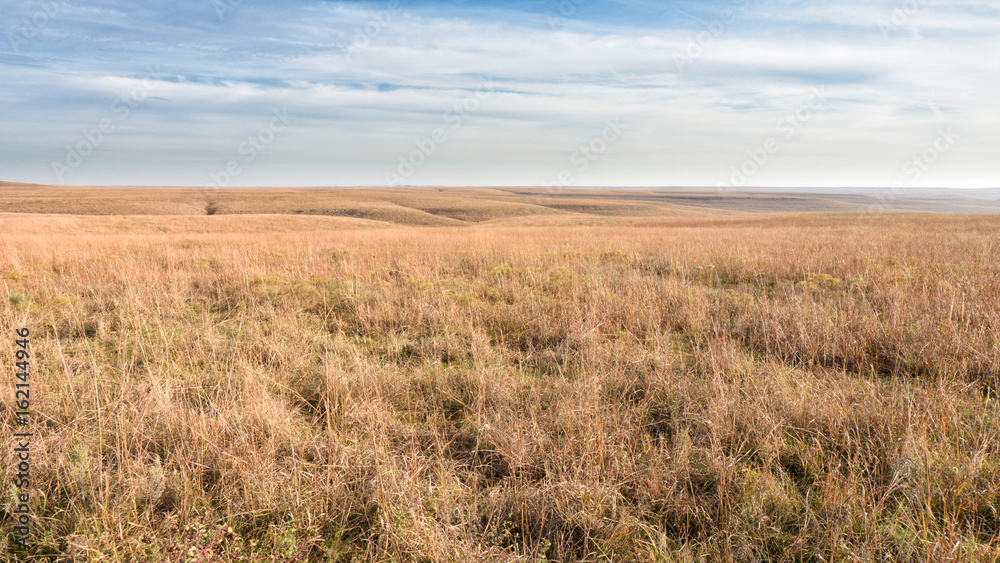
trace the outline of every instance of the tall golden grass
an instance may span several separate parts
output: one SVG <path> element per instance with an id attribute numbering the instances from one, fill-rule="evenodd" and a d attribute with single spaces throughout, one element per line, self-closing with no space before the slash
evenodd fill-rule
<path id="1" fill-rule="evenodd" d="M 635 219 L 593 226 L 386 227 L 344 219 L 307 217 L 73 218 L 0 215 L 0 323 L 10 344 L 0 345 L 0 362 L 13 366 L 13 327 L 33 329 L 36 437 L 32 448 L 37 523 L 29 555 L 96 561 L 989 561 L 1000 560 L 1000 386 L 1000 218 L 943 216 L 810 216 Z M 4 427 L 13 428 L 13 373 L 5 368 L 2 394 Z M 3 450 L 6 489 L 14 463 L 11 445 Z"/>

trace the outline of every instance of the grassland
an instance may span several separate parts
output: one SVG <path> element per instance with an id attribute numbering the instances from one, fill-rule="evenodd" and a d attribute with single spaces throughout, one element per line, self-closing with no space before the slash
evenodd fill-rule
<path id="1" fill-rule="evenodd" d="M 1000 190 L 917 190 L 897 193 L 892 190 L 862 190 L 858 193 L 780 192 L 765 191 L 658 189 L 654 190 L 537 188 L 421 188 L 390 189 L 354 188 L 276 188 L 260 189 L 238 188 L 153 188 L 131 187 L 99 188 L 31 185 L 0 182 L 0 208 L 3 212 L 84 215 L 136 215 L 181 216 L 272 214 L 359 218 L 399 225 L 430 226 L 453 226 L 515 220 L 519 222 L 564 222 L 596 217 L 673 217 L 755 213 L 832 212 L 919 212 L 1000 214 Z"/>
<path id="2" fill-rule="evenodd" d="M 204 199 L 94 196 L 78 200 L 53 192 L 3 194 L 0 247 L 0 363 L 13 366 L 13 326 L 33 328 L 35 431 L 32 453 L 37 522 L 30 551 L 16 556 L 101 561 L 995 561 L 1000 559 L 1000 217 L 896 214 L 751 215 L 658 202 L 624 205 L 581 197 L 552 208 L 524 194 L 477 193 L 452 202 L 425 192 L 343 198 L 272 193 L 266 202 L 214 193 L 215 214 L 207 215 Z M 4 428 L 14 428 L 14 378 L 9 368 L 0 388 Z M 2 450 L 5 490 L 15 464 L 12 445 Z M 5 517 L 0 552 L 15 560 Z M 317 211 L 374 208 L 370 215 Z"/>

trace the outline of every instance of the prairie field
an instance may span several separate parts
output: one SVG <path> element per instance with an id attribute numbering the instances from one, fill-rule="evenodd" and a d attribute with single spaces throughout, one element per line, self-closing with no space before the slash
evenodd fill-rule
<path id="1" fill-rule="evenodd" d="M 33 529 L 29 550 L 16 551 L 12 538 L 14 441 L 3 449 L 4 514 L 0 551 L 8 561 L 326 562 L 603 561 L 998 561 L 1000 553 L 1000 216 L 935 214 L 751 214 L 657 202 L 568 198 L 550 206 L 511 192 L 503 202 L 474 194 L 448 208 L 444 196 L 408 195 L 408 206 L 356 192 L 351 204 L 272 200 L 251 205 L 252 193 L 192 200 L 50 197 L 0 194 L 8 212 L 0 213 L 0 308 L 3 423 L 15 429 L 15 328 L 31 328 Z"/>

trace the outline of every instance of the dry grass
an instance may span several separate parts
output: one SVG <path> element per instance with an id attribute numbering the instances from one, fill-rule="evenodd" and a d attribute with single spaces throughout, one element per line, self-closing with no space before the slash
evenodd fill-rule
<path id="1" fill-rule="evenodd" d="M 32 553 L 124 561 L 167 560 L 170 547 L 200 545 L 204 561 L 264 560 L 361 561 L 994 561 L 1000 556 L 1000 413 L 996 394 L 1000 377 L 1000 218 L 980 216 L 832 216 L 640 218 L 589 225 L 490 225 L 444 228 L 387 227 L 370 221 L 329 217 L 235 217 L 91 218 L 2 215 L 0 221 L 0 325 L 33 327 L 38 435 L 34 442 L 38 524 Z M 4 424 L 13 427 L 13 377 L 2 389 Z M 4 449 L 4 483 L 10 483 L 11 448 Z M 0 361 L 12 365 L 12 333 Z"/>
<path id="2" fill-rule="evenodd" d="M 1000 214 L 1000 200 L 992 201 L 999 192 L 968 190 L 947 191 L 931 196 L 934 191 L 892 194 L 888 191 L 869 190 L 870 194 L 833 194 L 793 192 L 721 192 L 717 190 L 647 189 L 491 188 L 282 188 L 96 187 L 38 186 L 0 182 L 0 208 L 3 212 L 109 216 L 132 215 L 185 216 L 269 214 L 344 217 L 415 226 L 455 226 L 500 221 L 522 220 L 546 222 L 614 217 L 670 217 L 732 215 L 736 213 L 869 212 L 874 208 L 883 211 Z"/>
<path id="3" fill-rule="evenodd" d="M 629 196 L 595 192 L 601 199 L 575 197 L 571 191 L 541 192 L 526 195 L 503 189 L 439 188 L 403 189 L 316 188 L 220 189 L 172 188 L 26 186 L 0 183 L 0 206 L 5 212 L 111 216 L 133 215 L 182 216 L 272 214 L 358 218 L 400 225 L 423 226 L 452 226 L 513 218 L 557 215 L 574 217 L 605 216 L 686 216 L 719 213 L 703 207 L 678 205 L 668 201 L 636 202 Z"/>

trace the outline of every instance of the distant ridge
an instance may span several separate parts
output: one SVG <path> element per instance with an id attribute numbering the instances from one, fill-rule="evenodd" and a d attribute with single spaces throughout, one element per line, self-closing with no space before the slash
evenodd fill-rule
<path id="1" fill-rule="evenodd" d="M 342 217 L 387 223 L 432 226 L 456 226 L 528 217 L 559 216 L 564 220 L 618 217 L 686 217 L 704 215 L 799 213 L 862 213 L 883 212 L 1000 214 L 1000 190 L 953 191 L 940 189 L 900 190 L 829 190 L 813 188 L 800 190 L 746 189 L 727 191 L 711 188 L 612 189 L 590 188 L 239 188 L 212 189 L 184 187 L 72 187 L 0 182 L 0 213 L 84 215 L 162 215 L 185 216 L 212 215 L 286 215 Z"/>
<path id="2" fill-rule="evenodd" d="M 0 181 L 0 189 L 4 188 L 23 187 L 44 188 L 48 188 L 53 187 L 48 185 L 28 183 L 18 182 L 14 182 Z"/>

